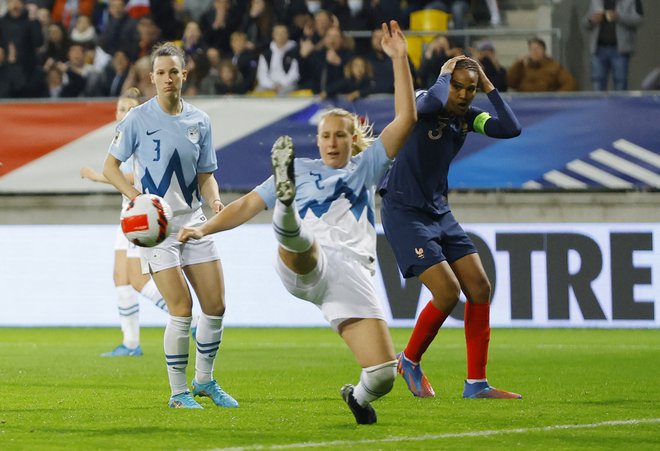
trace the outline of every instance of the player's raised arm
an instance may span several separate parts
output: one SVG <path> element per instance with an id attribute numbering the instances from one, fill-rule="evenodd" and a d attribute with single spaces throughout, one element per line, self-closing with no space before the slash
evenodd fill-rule
<path id="1" fill-rule="evenodd" d="M 383 50 L 392 60 L 394 76 L 394 101 L 395 117 L 381 132 L 380 137 L 389 158 L 393 159 L 398 153 L 408 135 L 412 129 L 417 119 L 412 76 L 408 62 L 407 49 L 407 42 L 397 22 L 392 19 L 389 28 L 386 23 L 382 24 L 383 37 L 381 41 Z"/>
<path id="2" fill-rule="evenodd" d="M 260 195 L 253 191 L 232 202 L 224 208 L 200 227 L 185 227 L 180 230 L 178 234 L 177 239 L 182 242 L 186 242 L 190 239 L 199 239 L 206 235 L 231 229 L 236 227 L 246 222 L 251 219 L 267 207 Z"/>

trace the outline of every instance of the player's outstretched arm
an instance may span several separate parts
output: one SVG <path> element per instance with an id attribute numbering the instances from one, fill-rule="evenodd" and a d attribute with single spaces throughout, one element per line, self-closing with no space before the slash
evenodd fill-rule
<path id="1" fill-rule="evenodd" d="M 382 23 L 383 38 L 381 42 L 384 51 L 392 60 L 394 76 L 394 100 L 395 118 L 381 131 L 380 138 L 390 159 L 396 157 L 406 138 L 412 129 L 417 119 L 417 113 L 415 105 L 414 90 L 412 76 L 408 62 L 407 49 L 407 41 L 397 22 L 392 20 L 389 25 Z"/>
<path id="2" fill-rule="evenodd" d="M 185 243 L 190 239 L 199 239 L 206 235 L 231 229 L 236 227 L 246 222 L 254 217 L 262 210 L 266 209 L 266 205 L 262 198 L 254 191 L 253 191 L 230 203 L 203 225 L 199 227 L 185 227 L 180 230 L 177 237 L 178 240 Z"/>

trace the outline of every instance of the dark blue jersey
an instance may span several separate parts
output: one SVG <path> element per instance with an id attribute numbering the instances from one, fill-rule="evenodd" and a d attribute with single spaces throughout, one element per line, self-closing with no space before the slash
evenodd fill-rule
<path id="1" fill-rule="evenodd" d="M 487 96 L 495 109 L 496 116 L 491 117 L 489 113 L 476 107 L 469 107 L 465 115 L 456 117 L 443 110 L 448 98 L 451 74 L 445 74 L 440 76 L 434 85 L 427 91 L 418 91 L 417 102 L 418 120 L 380 186 L 380 194 L 390 201 L 421 209 L 434 214 L 439 214 L 449 211 L 447 199 L 449 165 L 463 145 L 468 132 L 475 131 L 492 137 L 507 138 L 518 136 L 521 130 L 519 122 L 509 107 L 496 90 L 491 91 Z"/>

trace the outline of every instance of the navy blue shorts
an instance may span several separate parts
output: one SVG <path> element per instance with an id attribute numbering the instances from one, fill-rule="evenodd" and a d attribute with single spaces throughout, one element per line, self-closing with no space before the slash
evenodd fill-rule
<path id="1" fill-rule="evenodd" d="M 450 264 L 467 255 L 477 253 L 477 249 L 450 211 L 439 215 L 435 215 L 416 208 L 403 206 L 395 202 L 387 202 L 384 197 L 381 204 L 381 219 L 385 234 L 392 248 L 400 270 L 405 278 L 418 276 L 430 267 L 445 260 Z"/>

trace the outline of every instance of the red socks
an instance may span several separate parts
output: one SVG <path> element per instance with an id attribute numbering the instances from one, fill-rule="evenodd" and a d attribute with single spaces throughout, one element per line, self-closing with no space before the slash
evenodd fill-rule
<path id="1" fill-rule="evenodd" d="M 410 339 L 404 351 L 404 355 L 411 361 L 416 363 L 420 362 L 423 354 L 427 349 L 437 334 L 440 328 L 449 315 L 441 311 L 433 305 L 432 301 L 429 301 L 420 314 L 415 325 Z"/>
<path id="2" fill-rule="evenodd" d="M 490 336 L 489 313 L 490 308 L 489 304 L 479 304 L 466 302 L 465 307 L 465 314 L 464 327 L 467 350 L 467 379 L 486 379 L 486 368 Z"/>

